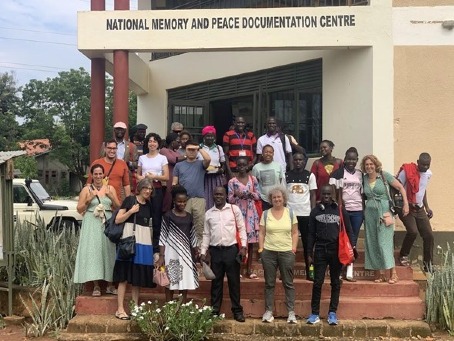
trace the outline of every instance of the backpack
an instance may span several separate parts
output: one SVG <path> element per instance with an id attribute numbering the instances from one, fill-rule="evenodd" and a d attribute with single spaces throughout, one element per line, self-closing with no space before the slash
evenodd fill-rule
<path id="1" fill-rule="evenodd" d="M 264 216 L 264 224 L 266 225 L 264 225 L 266 229 L 266 227 L 267 215 L 269 210 L 266 210 L 263 212 Z M 290 207 L 289 210 L 291 222 L 293 222 L 293 211 Z"/>

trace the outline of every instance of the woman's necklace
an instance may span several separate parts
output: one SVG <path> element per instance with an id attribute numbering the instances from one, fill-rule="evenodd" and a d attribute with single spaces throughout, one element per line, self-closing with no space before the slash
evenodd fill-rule
<path id="1" fill-rule="evenodd" d="M 100 191 L 103 186 L 102 184 L 99 186 L 93 184 L 93 185 L 97 191 Z"/>

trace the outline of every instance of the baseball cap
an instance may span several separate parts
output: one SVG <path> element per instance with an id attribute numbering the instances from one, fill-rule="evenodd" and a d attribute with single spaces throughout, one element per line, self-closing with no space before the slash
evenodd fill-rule
<path id="1" fill-rule="evenodd" d="M 120 121 L 114 124 L 114 128 L 118 128 L 127 129 L 127 127 L 125 123 Z"/>

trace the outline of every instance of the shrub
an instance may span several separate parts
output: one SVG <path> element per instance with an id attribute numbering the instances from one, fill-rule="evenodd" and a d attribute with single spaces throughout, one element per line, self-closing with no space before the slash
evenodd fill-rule
<path id="1" fill-rule="evenodd" d="M 150 340 L 163 341 L 177 340 L 184 341 L 197 341 L 205 339 L 206 335 L 211 331 L 213 326 L 217 321 L 222 320 L 224 316 L 212 316 L 212 307 L 203 305 L 200 307 L 192 301 L 185 303 L 182 302 L 181 295 L 179 299 L 165 303 L 162 307 L 156 302 L 149 301 L 138 306 L 132 303 L 131 310 L 132 319 L 136 322 L 141 330 Z"/>
<path id="2" fill-rule="evenodd" d="M 442 262 L 441 266 L 428 276 L 427 282 L 426 299 L 426 316 L 427 322 L 436 324 L 442 328 L 447 330 L 451 335 L 454 335 L 454 252 L 449 243 L 447 243 L 447 249 L 443 250 L 439 245 L 437 248 L 442 254 Z"/>

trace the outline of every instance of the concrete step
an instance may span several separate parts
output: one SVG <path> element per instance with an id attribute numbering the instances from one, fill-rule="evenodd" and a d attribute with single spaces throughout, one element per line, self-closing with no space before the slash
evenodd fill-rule
<path id="1" fill-rule="evenodd" d="M 424 315 L 424 303 L 419 297 L 419 287 L 417 283 L 403 280 L 393 285 L 386 283 L 377 283 L 362 281 L 352 283 L 343 281 L 339 310 L 343 314 L 343 318 L 361 319 L 366 318 L 382 318 L 421 319 Z M 99 297 L 93 297 L 89 293 L 76 297 L 76 314 L 81 315 L 113 315 L 117 306 L 117 297 L 112 295 L 106 295 Z M 264 280 L 250 280 L 242 282 L 242 290 L 241 294 L 244 311 L 247 316 L 259 317 L 263 314 L 264 304 Z M 310 312 L 310 303 L 312 288 L 312 282 L 301 280 L 295 280 L 296 302 L 296 312 L 303 316 L 307 316 Z M 208 305 L 210 298 L 210 281 L 203 280 L 199 289 L 188 292 L 188 297 L 199 302 L 205 300 Z M 282 285 L 278 281 L 275 291 L 275 303 L 277 316 L 285 316 L 287 312 L 284 305 L 285 293 Z M 163 288 L 141 290 L 141 301 L 157 300 L 164 303 L 164 292 Z M 326 282 L 322 290 L 322 312 L 327 310 L 330 294 L 330 284 Z M 229 316 L 230 309 L 227 282 L 224 282 L 223 312 Z M 130 301 L 130 294 L 126 294 L 126 300 Z M 396 301 L 401 306 L 395 306 Z"/>
<path id="2" fill-rule="evenodd" d="M 404 321 L 388 320 L 355 320 L 341 319 L 338 326 L 329 326 L 324 319 L 318 324 L 312 326 L 306 324 L 304 320 L 299 320 L 296 325 L 289 325 L 282 319 L 277 319 L 272 323 L 262 323 L 260 319 L 247 318 L 246 323 L 239 323 L 230 319 L 225 319 L 214 326 L 210 340 L 250 340 L 254 335 L 263 340 L 273 339 L 282 337 L 288 339 L 298 339 L 306 337 L 315 338 L 329 338 L 338 339 L 342 338 L 359 339 L 388 338 L 392 337 L 401 338 L 422 338 L 431 337 L 430 325 L 422 321 L 408 320 Z M 144 339 L 138 332 L 137 326 L 133 322 L 127 321 L 121 321 L 111 316 L 95 316 L 91 315 L 83 316 L 78 315 L 70 321 L 67 331 L 59 334 L 58 339 L 67 341 L 98 340 L 114 341 L 121 340 L 139 340 Z"/>

